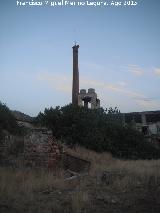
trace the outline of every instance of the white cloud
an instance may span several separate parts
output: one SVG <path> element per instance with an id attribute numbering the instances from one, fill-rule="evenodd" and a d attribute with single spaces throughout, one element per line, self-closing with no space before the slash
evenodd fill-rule
<path id="1" fill-rule="evenodd" d="M 71 76 L 64 75 L 60 74 L 54 74 L 47 72 L 39 73 L 36 77 L 37 80 L 46 82 L 50 87 L 56 90 L 60 91 L 64 93 L 69 93 L 71 92 L 71 88 L 72 84 Z"/>
<path id="2" fill-rule="evenodd" d="M 72 83 L 72 77 L 70 76 L 59 74 L 54 74 L 47 72 L 42 72 L 44 73 L 40 73 L 36 76 L 37 80 L 46 82 L 50 87 L 59 91 L 67 93 L 71 93 Z M 80 90 L 81 88 L 85 88 L 87 89 L 91 87 L 96 88 L 98 88 L 102 90 L 109 90 L 131 96 L 132 97 L 137 97 L 142 96 L 138 93 L 134 92 L 123 89 L 122 85 L 125 85 L 125 82 L 119 82 L 116 84 L 107 83 L 95 80 L 90 79 L 83 77 L 81 77 L 80 80 Z"/>
<path id="3" fill-rule="evenodd" d="M 137 76 L 142 76 L 144 74 L 144 70 L 137 65 L 128 65 L 128 70 L 132 73 Z"/>
<path id="4" fill-rule="evenodd" d="M 88 87 L 86 88 L 92 87 L 96 87 L 103 88 L 104 87 L 104 83 L 96 80 L 89 79 L 85 77 L 81 77 L 80 80 L 81 87 Z"/>
<path id="5" fill-rule="evenodd" d="M 84 89 L 93 88 L 100 91 L 101 94 L 98 94 L 99 97 L 102 93 L 102 102 L 105 97 L 103 97 L 105 93 L 105 91 L 110 91 L 116 93 L 114 99 L 116 99 L 116 95 L 120 95 L 123 97 L 127 97 L 131 99 L 136 105 L 144 108 L 144 110 L 160 108 L 160 104 L 159 100 L 156 100 L 149 98 L 143 94 L 139 92 L 133 91 L 125 87 L 126 83 L 122 81 L 115 83 L 116 84 L 111 83 L 107 83 L 102 81 L 98 81 L 93 79 L 89 79 L 85 77 L 82 76 L 80 79 L 80 89 Z M 47 72 L 43 73 L 39 73 L 36 77 L 37 80 L 45 82 L 49 86 L 53 89 L 66 94 L 71 94 L 72 88 L 72 76 L 68 75 L 58 74 L 54 74 Z"/>
<path id="6" fill-rule="evenodd" d="M 158 109 L 160 108 L 160 102 L 155 100 L 145 100 L 141 99 L 143 100 L 138 100 L 137 103 L 138 105 L 143 107 L 145 111 L 145 109 L 149 110 L 148 109 L 152 110 L 153 108 L 153 110 Z"/>
<path id="7" fill-rule="evenodd" d="M 121 85 L 123 85 L 126 83 L 122 82 L 116 84 L 104 82 L 90 79 L 83 77 L 81 77 L 80 80 L 80 89 L 85 88 L 87 89 L 91 87 L 96 88 L 103 90 L 108 90 L 123 94 L 124 95 L 128 96 L 131 98 L 146 98 L 144 95 L 138 92 L 132 91 L 122 87 Z M 52 74 L 48 72 L 44 73 L 41 73 L 37 76 L 37 80 L 44 81 L 48 83 L 48 85 L 57 90 L 63 92 L 67 93 L 71 93 L 72 84 L 72 80 L 71 76 L 64 75 L 60 74 Z"/>
<path id="8" fill-rule="evenodd" d="M 122 87 L 126 86 L 127 84 L 127 83 L 123 81 L 120 81 L 116 83 Z"/>
<path id="9" fill-rule="evenodd" d="M 87 88 L 91 87 L 95 87 L 103 90 L 108 90 L 123 94 L 128 96 L 132 98 L 144 98 L 146 97 L 142 94 L 137 92 L 131 91 L 122 87 L 122 86 L 118 84 L 120 83 L 115 84 L 111 83 L 107 83 L 99 81 L 87 79 L 85 78 L 81 78 L 81 83 L 80 81 L 81 87 L 87 87 Z"/>
<path id="10" fill-rule="evenodd" d="M 157 76 L 160 76 L 160 68 L 156 68 L 153 70 L 153 74 Z"/>

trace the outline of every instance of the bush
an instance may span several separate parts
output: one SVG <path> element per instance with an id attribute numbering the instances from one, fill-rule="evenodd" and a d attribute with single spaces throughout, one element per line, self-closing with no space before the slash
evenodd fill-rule
<path id="1" fill-rule="evenodd" d="M 17 124 L 16 119 L 8 107 L 4 104 L 3 105 L 0 101 L 0 135 L 2 138 L 3 133 L 3 130 L 6 130 L 12 134 L 17 134 L 21 131 Z"/>
<path id="2" fill-rule="evenodd" d="M 71 105 L 67 105 L 60 108 L 60 107 L 45 109 L 44 113 L 41 113 L 37 116 L 36 121 L 39 124 L 45 125 L 51 129 L 52 129 L 53 135 L 68 144 L 74 145 L 78 144 L 90 149 L 94 150 L 98 152 L 106 151 L 110 151 L 115 157 L 128 158 L 136 159 L 141 158 L 143 159 L 148 158 L 160 158 L 160 151 L 158 150 L 146 141 L 141 133 L 128 127 L 124 127 L 122 124 L 122 115 L 117 108 L 113 109 L 105 110 L 103 108 L 97 109 L 87 109 L 83 107 L 75 107 Z"/>

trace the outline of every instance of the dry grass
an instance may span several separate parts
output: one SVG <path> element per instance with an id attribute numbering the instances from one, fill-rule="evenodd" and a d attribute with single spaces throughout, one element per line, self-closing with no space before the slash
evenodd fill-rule
<path id="1" fill-rule="evenodd" d="M 51 212 L 56 213 L 69 213 L 73 212 L 75 213 L 79 213 L 80 211 L 86 204 L 89 200 L 88 193 L 83 189 L 82 191 L 81 186 L 85 184 L 83 184 L 78 180 L 65 181 L 64 172 L 65 171 L 59 170 L 53 172 L 43 171 L 44 170 L 24 169 L 23 170 L 8 168 L 0 168 L 0 213 L 1 211 L 1 203 L 8 208 L 10 205 L 22 210 L 19 211 L 24 212 L 23 208 L 27 205 L 27 212 L 43 212 L 47 213 Z M 66 190 L 69 192 L 71 189 L 71 192 L 68 197 L 66 202 L 68 203 L 66 208 L 63 207 L 59 201 L 57 201 L 57 198 L 61 200 L 62 203 L 64 203 L 67 196 Z M 14 209 L 10 211 L 15 211 Z M 65 192 L 65 195 L 62 193 Z"/>
<path id="2" fill-rule="evenodd" d="M 24 212 L 23 208 L 31 208 L 27 212 L 41 212 L 50 213 L 48 212 L 58 213 L 63 212 L 78 213 L 87 206 L 91 206 L 92 200 L 89 191 L 94 189 L 98 193 L 105 189 L 113 191 L 121 191 L 130 190 L 140 185 L 149 185 L 151 181 L 155 184 L 159 184 L 160 176 L 160 160 L 121 160 L 113 158 L 110 153 L 103 153 L 99 154 L 93 151 L 88 150 L 81 147 L 77 147 L 73 150 L 66 147 L 65 151 L 80 158 L 91 161 L 91 169 L 88 175 L 80 180 L 77 179 L 68 181 L 64 180 L 64 171 L 60 170 L 53 172 L 49 172 L 45 170 L 25 169 L 0 168 L 0 205 L 3 203 L 12 204 L 15 208 L 20 209 L 20 212 Z M 99 177 L 104 171 L 108 171 L 112 172 L 117 171 L 125 174 L 123 178 L 116 178 L 114 182 L 106 186 L 105 183 L 99 183 Z M 66 198 L 67 196 L 66 207 L 65 209 L 61 204 Z M 54 195 L 51 192 L 57 190 Z M 41 195 L 46 196 L 45 200 Z M 32 204 L 32 208 L 27 206 Z M 62 197 L 57 200 L 58 196 Z M 68 192 L 72 192 L 69 195 Z M 35 208 L 35 202 L 37 203 Z M 22 205 L 20 207 L 16 205 Z M 9 212 L 15 212 L 13 210 Z"/>
<path id="3" fill-rule="evenodd" d="M 22 170 L 7 168 L 0 168 L 0 194 L 6 195 L 11 197 L 17 195 L 17 196 L 25 194 L 26 196 L 29 195 L 29 196 L 33 193 L 37 191 L 42 191 L 46 189 L 49 189 L 56 186 L 61 187 L 64 185 L 64 181 L 63 171 L 58 171 L 55 175 L 54 173 L 46 172 L 42 170 L 25 170 L 27 169 Z"/>
<path id="4" fill-rule="evenodd" d="M 80 190 L 76 190 L 72 195 L 71 197 L 72 211 L 72 212 L 76 213 L 80 213 L 82 212 L 81 209 L 85 207 L 86 203 L 90 202 L 88 193 L 85 191 Z"/>
<path id="5" fill-rule="evenodd" d="M 80 157 L 87 160 L 91 161 L 93 169 L 99 169 L 106 170 L 104 169 L 115 170 L 125 170 L 133 172 L 140 174 L 146 172 L 152 175 L 153 175 L 158 172 L 159 176 L 160 174 L 160 160 L 121 160 L 113 158 L 111 154 L 107 152 L 102 153 L 98 153 L 84 148 L 79 146 L 77 146 L 73 149 L 67 148 L 68 147 L 65 148 L 66 152 Z"/>
<path id="6" fill-rule="evenodd" d="M 122 160 L 113 158 L 111 154 L 106 152 L 102 153 L 97 153 L 93 151 L 77 146 L 74 150 L 72 149 L 66 148 L 66 151 L 71 154 L 75 155 L 87 160 L 91 161 L 91 167 L 90 174 L 91 176 L 95 176 L 98 178 L 99 174 L 103 174 L 101 173 L 105 171 L 110 171 L 111 173 L 115 171 L 126 174 L 124 178 L 121 180 L 117 180 L 114 184 L 114 186 L 128 188 L 131 186 L 134 186 L 140 183 L 140 182 L 144 184 L 149 184 L 151 181 L 158 185 L 160 181 L 160 160 Z"/>
<path id="7" fill-rule="evenodd" d="M 68 211 L 63 211 L 62 206 L 56 201 L 55 203 L 54 199 L 48 197 L 53 191 L 56 197 L 60 191 L 66 189 L 68 184 L 64 180 L 64 176 L 63 171 L 60 170 L 53 173 L 41 170 L 27 169 L 20 170 L 18 169 L 4 168 L 0 168 L 0 212 L 33 212 L 48 213 L 53 212 L 55 213 L 66 212 Z"/>

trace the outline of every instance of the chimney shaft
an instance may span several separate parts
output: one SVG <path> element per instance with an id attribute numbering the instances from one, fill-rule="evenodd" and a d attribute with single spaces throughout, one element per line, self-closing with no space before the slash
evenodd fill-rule
<path id="1" fill-rule="evenodd" d="M 79 86 L 79 77 L 78 62 L 78 51 L 79 45 L 75 45 L 71 48 L 73 48 L 73 75 L 72 90 L 72 103 L 74 106 L 78 106 L 78 102 Z"/>

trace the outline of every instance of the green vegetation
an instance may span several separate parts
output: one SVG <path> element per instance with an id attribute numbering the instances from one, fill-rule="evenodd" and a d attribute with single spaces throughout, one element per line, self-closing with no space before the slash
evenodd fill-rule
<path id="1" fill-rule="evenodd" d="M 145 159 L 160 158 L 160 151 L 147 142 L 141 133 L 128 126 L 129 127 L 124 127 L 122 121 L 122 115 L 117 108 L 114 109 L 110 108 L 105 110 L 102 108 L 95 110 L 87 109 L 83 107 L 74 107 L 71 105 L 67 105 L 60 108 L 60 107 L 45 109 L 43 113 L 39 113 L 35 121 L 36 123 L 47 127 L 51 129 L 54 136 L 60 139 L 64 142 L 73 146 L 77 144 L 96 151 L 99 152 L 108 151 L 112 153 L 116 157 L 130 159 L 139 159 L 137 158 Z"/>
<path id="2" fill-rule="evenodd" d="M 15 118 L 12 114 L 9 108 L 4 104 L 3 105 L 0 101 L 0 129 L 1 133 L 3 129 L 4 131 L 4 129 L 10 132 L 11 133 L 15 133 L 17 129 L 17 123 Z"/>
<path id="3" fill-rule="evenodd" d="M 64 143 L 71 145 L 71 146 L 80 145 L 86 148 L 99 152 L 110 151 L 114 157 L 129 159 L 152 159 L 160 158 L 160 150 L 154 147 L 151 143 L 147 142 L 141 133 L 135 130 L 130 126 L 124 126 L 122 120 L 123 120 L 122 115 L 117 108 L 110 108 L 105 110 L 102 108 L 95 110 L 91 109 L 87 109 L 83 107 L 74 107 L 71 105 L 67 105 L 63 107 L 58 106 L 54 108 L 45 109 L 43 113 L 39 113 L 35 120 L 36 125 L 45 126 L 52 130 L 53 135 Z M 16 119 L 8 107 L 4 104 L 0 103 L 0 138 L 3 137 L 4 130 L 8 131 L 11 134 L 16 135 L 21 135 L 25 132 L 24 128 L 20 128 L 17 123 Z"/>
<path id="4" fill-rule="evenodd" d="M 9 108 L 4 104 L 0 102 L 0 136 L 1 138 L 3 134 L 3 130 L 5 130 L 9 132 L 9 133 L 15 135 L 13 134 L 18 134 L 22 133 L 22 131 L 20 127 L 18 125 L 16 119 Z"/>

